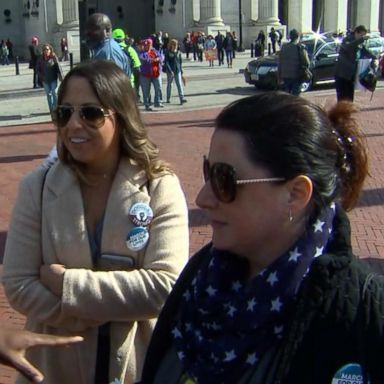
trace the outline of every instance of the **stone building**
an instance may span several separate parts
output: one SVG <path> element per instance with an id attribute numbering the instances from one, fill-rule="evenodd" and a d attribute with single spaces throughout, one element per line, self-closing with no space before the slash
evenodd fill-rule
<path id="1" fill-rule="evenodd" d="M 79 49 L 79 9 L 77 0 L 0 0 L 0 39 L 5 39 L 9 38 L 14 44 L 14 54 L 23 59 L 29 59 L 28 46 L 31 42 L 32 36 L 38 36 L 40 44 L 47 43 L 51 43 L 54 47 L 56 52 L 60 54 L 60 49 L 59 44 L 61 37 L 66 37 L 72 50 L 78 55 Z M 9 16 L 5 16 L 6 12 Z M 1 16 L 4 17 L 2 21 Z"/>
<path id="2" fill-rule="evenodd" d="M 285 32 L 290 29 L 295 28 L 303 32 L 313 31 L 344 31 L 359 24 L 364 24 L 372 31 L 382 30 L 384 22 L 384 0 L 0 0 L 0 40 L 10 38 L 14 43 L 14 54 L 28 59 L 28 46 L 33 35 L 38 36 L 41 43 L 50 42 L 59 53 L 59 42 L 61 37 L 67 37 L 70 51 L 73 52 L 75 62 L 79 60 L 80 37 L 84 21 L 88 15 L 96 11 L 107 13 L 111 17 L 114 27 L 121 27 L 130 35 L 137 39 L 159 30 L 168 32 L 170 36 L 181 39 L 187 31 L 198 30 L 216 34 L 216 31 L 235 31 L 245 48 L 249 47 L 261 28 L 267 32 L 272 26 Z"/>

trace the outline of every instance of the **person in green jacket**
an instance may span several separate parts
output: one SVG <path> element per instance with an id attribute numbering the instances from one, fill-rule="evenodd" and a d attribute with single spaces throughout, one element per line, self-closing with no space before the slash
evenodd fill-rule
<path id="1" fill-rule="evenodd" d="M 139 89 L 140 82 L 139 80 L 139 76 L 141 63 L 137 53 L 135 49 L 130 45 L 126 44 L 126 35 L 123 29 L 118 28 L 113 30 L 113 34 L 112 35 L 114 39 L 120 46 L 127 55 L 130 61 L 131 67 L 132 68 L 131 81 L 132 87 L 136 90 L 137 99 L 140 100 Z"/>

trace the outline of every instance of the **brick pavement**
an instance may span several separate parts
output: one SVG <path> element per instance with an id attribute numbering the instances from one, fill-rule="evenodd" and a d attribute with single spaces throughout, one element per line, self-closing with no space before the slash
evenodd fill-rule
<path id="1" fill-rule="evenodd" d="M 204 215 L 195 205 L 194 199 L 202 182 L 201 169 L 202 155 L 208 152 L 209 139 L 213 131 L 212 127 L 213 119 L 221 108 L 208 109 L 168 113 L 146 114 L 144 118 L 149 128 L 151 138 L 158 144 L 162 157 L 171 164 L 179 176 L 185 192 L 190 212 L 190 253 L 192 254 L 210 239 L 211 232 Z M 384 110 L 380 99 L 384 96 L 384 90 L 378 90 L 370 103 L 368 94 L 357 94 L 356 103 L 362 108 L 359 117 L 369 146 L 370 168 L 371 176 L 367 179 L 359 205 L 349 215 L 351 219 L 353 235 L 352 242 L 356 254 L 364 258 L 379 271 L 383 273 L 384 247 L 384 214 L 383 210 L 384 194 L 384 171 L 382 167 L 384 155 L 382 149 L 384 145 Z M 0 217 L 0 256 L 2 255 L 10 215 L 20 177 L 40 163 L 55 141 L 55 134 L 51 124 L 38 124 L 9 127 L 0 127 Z M 23 327 L 24 317 L 10 309 L 0 287 L 0 322 L 16 328 Z M 327 107 L 336 101 L 334 96 L 320 92 L 314 92 L 303 95 L 319 104 Z M 0 367 L 0 384 L 8 384 L 13 382 L 15 375 L 12 369 Z"/>

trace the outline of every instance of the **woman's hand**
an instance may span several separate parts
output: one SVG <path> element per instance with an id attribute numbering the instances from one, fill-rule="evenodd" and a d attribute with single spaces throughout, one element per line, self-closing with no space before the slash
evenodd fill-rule
<path id="1" fill-rule="evenodd" d="M 59 297 L 62 295 L 64 275 L 66 269 L 63 265 L 59 264 L 55 264 L 45 265 L 47 264 L 40 266 L 40 279 L 43 285 L 47 287 L 52 293 Z"/>
<path id="2" fill-rule="evenodd" d="M 13 367 L 34 383 L 39 383 L 43 381 L 43 374 L 31 365 L 25 357 L 26 350 L 31 347 L 38 346 L 55 346 L 72 344 L 83 340 L 83 338 L 78 336 L 69 337 L 38 334 L 27 331 L 0 328 L 0 363 Z"/>

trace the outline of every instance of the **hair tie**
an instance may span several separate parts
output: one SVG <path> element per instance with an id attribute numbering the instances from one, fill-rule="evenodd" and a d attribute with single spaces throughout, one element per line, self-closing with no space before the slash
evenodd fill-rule
<path id="1" fill-rule="evenodd" d="M 355 137 L 353 136 L 346 136 L 342 135 L 335 129 L 333 129 L 332 132 L 336 137 L 336 141 L 340 148 L 342 152 L 343 156 L 342 155 L 343 161 L 342 168 L 345 172 L 349 173 L 351 171 L 351 167 L 349 163 L 349 154 L 351 151 L 352 146 L 354 141 L 355 141 Z"/>

